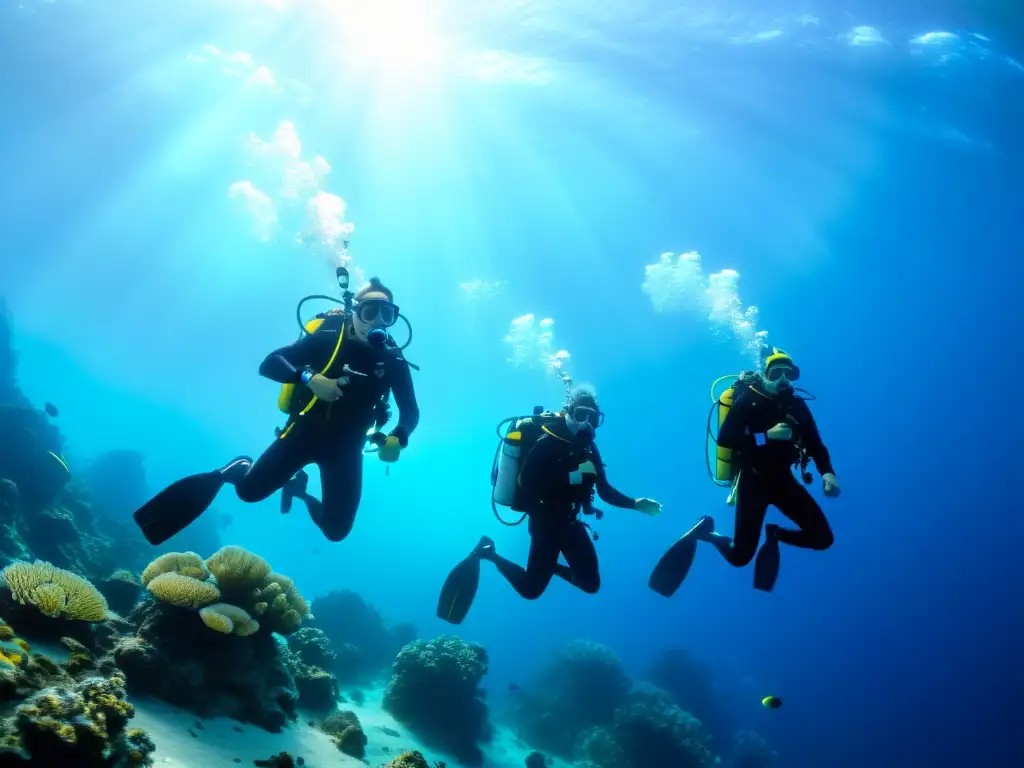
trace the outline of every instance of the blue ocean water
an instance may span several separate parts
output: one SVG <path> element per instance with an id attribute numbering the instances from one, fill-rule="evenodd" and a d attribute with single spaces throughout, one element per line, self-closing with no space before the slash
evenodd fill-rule
<path id="1" fill-rule="evenodd" d="M 152 488 L 267 446 L 280 422 L 274 385 L 256 375 L 264 355 L 295 337 L 294 303 L 305 294 L 330 292 L 338 260 L 391 285 L 416 334 L 409 349 L 423 421 L 391 471 L 370 457 L 356 529 L 344 543 L 329 544 L 304 514 L 278 515 L 276 499 L 247 506 L 223 494 L 216 509 L 232 518 L 225 539 L 265 554 L 314 596 L 347 586 L 427 636 L 452 630 L 433 616 L 438 589 L 449 569 L 486 533 L 509 558 L 526 561 L 526 528 L 502 528 L 491 514 L 489 476 L 499 420 L 563 398 L 549 356 L 564 348 L 573 379 L 595 383 L 608 420 L 597 434 L 613 485 L 665 504 L 658 519 L 611 508 L 598 526 L 603 589 L 588 597 L 557 581 L 539 601 L 524 602 L 489 568 L 461 635 L 488 647 L 493 702 L 538 667 L 553 647 L 581 636 L 609 645 L 638 674 L 658 650 L 679 643 L 710 662 L 737 721 L 764 734 L 793 768 L 918 765 L 996 767 L 1024 764 L 1015 726 L 1024 707 L 1016 628 L 1024 619 L 1017 561 L 1024 534 L 1014 482 L 1022 459 L 1013 397 L 1020 374 L 1023 48 L 1007 11 L 986 5 L 913 7 L 708 3 L 341 3 L 290 0 L 126 3 L 25 1 L 0 5 L 0 106 L 0 290 L 14 316 L 21 385 L 34 402 L 57 402 L 71 466 L 111 447 L 142 450 Z M 723 492 L 708 481 L 702 452 L 711 381 L 754 364 L 748 348 L 757 330 L 797 358 L 844 494 L 822 502 L 837 536 L 829 552 L 784 551 L 781 580 L 772 595 L 752 591 L 749 575 L 702 551 L 683 589 L 669 601 L 646 590 L 647 574 L 665 548 L 702 513 L 728 521 Z M 768 693 L 785 698 L 778 712 L 759 706 Z"/>

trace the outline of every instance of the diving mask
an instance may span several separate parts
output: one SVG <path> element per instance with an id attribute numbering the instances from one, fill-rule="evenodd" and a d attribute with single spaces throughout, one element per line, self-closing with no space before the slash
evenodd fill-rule
<path id="1" fill-rule="evenodd" d="M 398 321 L 399 309 L 396 305 L 390 302 L 378 299 L 369 299 L 358 303 L 354 309 L 356 316 L 364 323 L 368 324 L 378 320 L 380 325 L 384 327 L 391 327 Z"/>
<path id="2" fill-rule="evenodd" d="M 604 418 L 603 412 L 588 406 L 574 406 L 569 411 L 569 417 L 575 422 L 580 425 L 585 424 L 589 424 L 591 428 L 595 429 L 603 424 Z"/>
<path id="3" fill-rule="evenodd" d="M 765 372 L 764 377 L 769 382 L 776 383 L 784 378 L 791 382 L 796 381 L 799 377 L 799 369 L 793 366 L 781 364 L 776 364 L 768 368 Z"/>

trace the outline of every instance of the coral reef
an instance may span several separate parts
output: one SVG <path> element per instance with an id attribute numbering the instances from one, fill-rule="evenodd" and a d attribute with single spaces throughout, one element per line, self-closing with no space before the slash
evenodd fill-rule
<path id="1" fill-rule="evenodd" d="M 312 614 L 316 617 L 311 624 L 324 632 L 336 654 L 328 669 L 335 674 L 342 685 L 356 685 L 369 683 L 385 675 L 398 651 L 416 638 L 415 628 L 408 624 L 399 624 L 389 629 L 377 610 L 353 591 L 341 589 L 313 600 Z"/>
<path id="2" fill-rule="evenodd" d="M 262 557 L 239 547 L 227 546 L 205 560 L 193 552 L 173 552 L 160 555 L 144 569 L 140 581 L 151 597 L 137 604 L 128 618 L 137 632 L 120 640 L 112 652 L 120 668 L 125 670 L 132 690 L 152 695 L 205 716 L 221 715 L 252 723 L 275 733 L 296 717 L 300 693 L 296 685 L 295 670 L 302 676 L 312 708 L 333 709 L 337 691 L 326 672 L 322 676 L 293 660 L 291 652 L 271 634 L 295 632 L 309 610 L 290 578 L 274 572 Z M 326 686 L 330 697 L 315 686 Z"/>
<path id="3" fill-rule="evenodd" d="M 440 761 L 435 762 L 432 767 L 421 752 L 413 750 L 403 753 L 393 760 L 381 768 L 445 768 L 445 763 Z"/>
<path id="4" fill-rule="evenodd" d="M 692 654 L 681 648 L 669 648 L 658 655 L 645 676 L 646 680 L 669 693 L 678 706 L 698 718 L 704 726 L 718 750 L 723 750 L 731 741 L 733 729 L 723 709 L 719 704 L 714 687 L 713 672 L 710 666 L 695 659 Z"/>
<path id="5" fill-rule="evenodd" d="M 491 738 L 491 731 L 480 682 L 488 670 L 488 657 L 484 648 L 478 644 L 468 643 L 455 636 L 442 636 L 430 641 L 417 640 L 401 649 L 394 661 L 392 676 L 383 696 L 384 707 L 423 739 L 451 753 L 461 761 L 471 765 L 479 765 L 482 761 L 482 753 L 477 742 Z"/>
<path id="6" fill-rule="evenodd" d="M 287 663 L 293 675 L 299 695 L 299 706 L 304 709 L 316 712 L 324 712 L 333 710 L 340 696 L 339 684 L 335 676 L 327 671 L 335 656 L 326 637 L 321 630 L 309 627 L 304 627 L 288 637 L 288 654 Z"/>
<path id="7" fill-rule="evenodd" d="M 126 674 L 131 692 L 154 696 L 203 716 L 224 716 L 255 724 L 276 733 L 296 717 L 297 691 L 291 674 L 285 665 L 279 644 L 270 633 L 259 633 L 248 637 L 203 630 L 192 609 L 178 607 L 155 600 L 145 600 L 136 607 L 128 618 L 137 628 L 137 634 L 122 638 L 114 648 L 113 657 Z"/>
<path id="8" fill-rule="evenodd" d="M 674 768 L 705 768 L 714 764 L 715 760 L 708 747 L 708 739 L 699 721 L 673 703 L 669 693 L 642 683 L 629 693 L 623 705 L 615 711 L 612 726 L 595 728 L 583 739 L 580 750 L 586 759 L 599 768 L 648 768 L 654 765 L 670 765 Z"/>
<path id="9" fill-rule="evenodd" d="M 70 638 L 63 642 L 71 654 L 66 662 L 58 663 L 46 656 L 32 653 L 26 642 L 17 639 L 8 625 L 0 623 L 0 634 L 6 644 L 14 643 L 19 653 L 5 649 L 0 660 L 0 700 L 6 703 L 7 716 L 0 724 L 0 766 L 74 766 L 78 768 L 125 768 L 151 765 L 152 742 L 142 730 L 127 728 L 128 721 L 134 716 L 134 709 L 125 697 L 124 678 L 109 658 L 95 660 L 85 647 Z"/>
<path id="10" fill-rule="evenodd" d="M 521 691 L 513 715 L 516 727 L 522 737 L 532 745 L 568 760 L 572 758 L 582 735 L 594 727 L 610 726 L 619 707 L 624 704 L 632 684 L 615 653 L 607 647 L 588 640 L 576 640 L 557 652 L 530 686 Z"/>

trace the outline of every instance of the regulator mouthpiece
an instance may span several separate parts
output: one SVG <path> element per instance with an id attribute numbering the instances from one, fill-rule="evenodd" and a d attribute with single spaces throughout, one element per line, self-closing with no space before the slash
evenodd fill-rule
<path id="1" fill-rule="evenodd" d="M 367 341 L 372 347 L 379 348 L 384 347 L 387 337 L 387 332 L 380 328 L 374 328 L 369 331 L 367 335 Z"/>

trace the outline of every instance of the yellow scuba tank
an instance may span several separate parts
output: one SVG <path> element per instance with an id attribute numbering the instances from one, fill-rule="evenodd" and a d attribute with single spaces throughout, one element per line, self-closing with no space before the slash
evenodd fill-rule
<path id="1" fill-rule="evenodd" d="M 715 481 L 719 483 L 732 483 L 734 472 L 731 464 L 732 450 L 718 445 L 716 439 L 716 454 Z M 733 403 L 734 387 L 728 387 L 717 400 L 717 430 L 721 430 L 723 424 Z"/>
<path id="2" fill-rule="evenodd" d="M 280 411 L 286 414 L 291 414 L 292 399 L 295 389 L 295 384 L 287 383 L 281 386 L 278 397 L 277 404 Z M 309 335 L 316 332 L 323 324 L 327 317 L 339 313 L 335 311 L 318 315 L 305 324 L 304 328 Z M 338 334 L 338 342 L 331 357 L 319 374 L 324 375 L 333 364 L 341 348 L 345 333 L 344 321 Z"/>
<path id="3" fill-rule="evenodd" d="M 734 402 L 737 386 L 745 386 L 755 374 L 744 370 L 739 375 L 731 374 L 720 377 L 711 384 L 711 395 L 712 405 L 708 416 L 706 462 L 709 475 L 716 484 L 723 487 L 730 487 L 735 479 L 736 470 L 732 463 L 732 450 L 717 445 L 718 434 Z M 718 384 L 728 380 L 736 381 L 719 395 L 715 394 Z M 714 468 L 712 471 L 710 454 L 712 443 L 714 447 Z M 715 430 L 712 432 L 712 420 L 715 424 Z"/>

